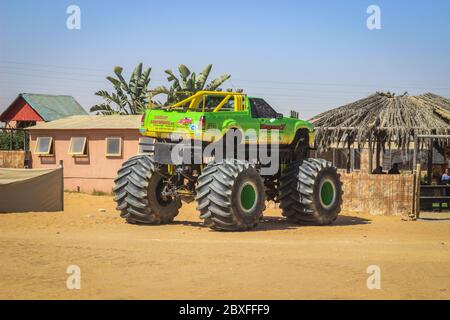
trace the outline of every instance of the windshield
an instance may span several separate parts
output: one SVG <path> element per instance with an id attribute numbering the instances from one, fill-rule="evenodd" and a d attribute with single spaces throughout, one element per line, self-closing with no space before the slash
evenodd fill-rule
<path id="1" fill-rule="evenodd" d="M 249 98 L 251 109 L 252 117 L 255 118 L 268 118 L 270 119 L 277 118 L 277 112 L 266 102 L 263 99 L 259 98 Z"/>

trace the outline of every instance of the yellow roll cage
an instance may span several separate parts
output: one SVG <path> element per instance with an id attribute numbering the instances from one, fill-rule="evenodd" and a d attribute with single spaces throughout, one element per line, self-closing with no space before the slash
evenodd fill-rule
<path id="1" fill-rule="evenodd" d="M 201 111 L 205 113 L 206 96 L 218 96 L 223 98 L 219 104 L 214 108 L 212 112 L 216 112 L 220 111 L 223 106 L 232 98 L 234 98 L 234 111 L 246 111 L 246 104 L 245 102 L 246 94 L 237 92 L 232 92 L 210 91 L 199 91 L 193 95 L 167 108 L 170 109 L 182 107 L 189 103 L 188 109 L 195 109 L 202 101 L 202 107 Z"/>

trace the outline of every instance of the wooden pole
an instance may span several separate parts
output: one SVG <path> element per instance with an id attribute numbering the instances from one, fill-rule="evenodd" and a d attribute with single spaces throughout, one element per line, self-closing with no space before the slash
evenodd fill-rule
<path id="1" fill-rule="evenodd" d="M 351 170 L 352 172 L 355 171 L 356 154 L 356 152 L 355 148 L 352 149 L 351 158 L 351 162 L 352 160 L 351 166 Z"/>
<path id="2" fill-rule="evenodd" d="M 413 196 L 412 211 L 410 217 L 412 220 L 416 220 L 419 218 L 420 212 L 420 188 L 421 168 L 420 164 L 417 164 L 415 170 L 414 175 L 413 192 Z"/>
<path id="3" fill-rule="evenodd" d="M 64 165 L 63 160 L 60 160 L 60 167 L 62 172 L 61 173 L 61 203 L 62 207 L 61 211 L 64 211 Z"/>
<path id="4" fill-rule="evenodd" d="M 377 138 L 376 151 L 376 165 L 377 169 L 379 167 L 381 163 L 380 162 L 381 158 L 380 160 L 381 154 L 381 143 L 379 139 L 380 138 Z"/>
<path id="5" fill-rule="evenodd" d="M 432 173 L 433 155 L 433 144 L 434 140 L 432 137 L 429 142 L 428 159 L 427 167 L 428 185 L 431 185 L 432 183 Z"/>
<path id="6" fill-rule="evenodd" d="M 367 173 L 371 174 L 373 170 L 373 150 L 372 141 L 370 137 L 369 139 L 369 172 Z"/>
<path id="7" fill-rule="evenodd" d="M 26 132 L 28 131 L 24 130 L 22 131 L 23 133 L 23 150 L 26 151 L 27 151 L 26 142 L 27 135 Z"/>
<path id="8" fill-rule="evenodd" d="M 351 171 L 351 146 L 350 139 L 348 139 L 348 154 L 347 169 L 347 173 L 350 173 Z"/>
<path id="9" fill-rule="evenodd" d="M 412 170 L 414 171 L 415 167 L 416 169 L 417 162 L 418 146 L 418 140 L 417 133 L 415 133 L 414 136 L 414 146 L 413 161 L 413 165 Z"/>
<path id="10" fill-rule="evenodd" d="M 412 219 L 416 212 L 417 201 L 416 200 L 416 196 L 417 182 L 416 184 L 417 179 L 416 178 L 417 172 L 413 170 L 413 183 L 412 200 L 412 209 L 408 216 L 409 219 Z"/>

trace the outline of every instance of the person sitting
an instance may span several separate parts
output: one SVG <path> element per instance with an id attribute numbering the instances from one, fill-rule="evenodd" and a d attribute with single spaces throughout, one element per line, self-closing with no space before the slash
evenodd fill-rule
<path id="1" fill-rule="evenodd" d="M 444 172 L 441 177 L 441 181 L 443 185 L 450 185 L 450 175 L 449 168 L 446 168 Z M 443 192 L 443 196 L 448 196 L 448 189 L 446 188 L 444 188 Z"/>
<path id="2" fill-rule="evenodd" d="M 447 185 L 450 184 L 450 172 L 449 168 L 446 168 L 442 176 L 441 177 L 441 181 L 442 183 Z"/>
<path id="3" fill-rule="evenodd" d="M 372 174 L 384 174 L 383 171 L 383 170 L 382 166 L 378 166 L 375 170 L 373 170 Z"/>
<path id="4" fill-rule="evenodd" d="M 394 163 L 392 167 L 388 172 L 388 174 L 393 175 L 395 175 L 400 174 L 399 167 L 398 168 L 398 163 Z"/>

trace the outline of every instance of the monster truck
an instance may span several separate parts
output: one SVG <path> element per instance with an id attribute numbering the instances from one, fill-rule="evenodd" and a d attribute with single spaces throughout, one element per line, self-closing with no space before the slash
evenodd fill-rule
<path id="1" fill-rule="evenodd" d="M 284 216 L 292 222 L 309 225 L 324 225 L 332 223 L 337 217 L 341 209 L 342 197 L 342 186 L 337 169 L 324 159 L 310 159 L 307 152 L 314 147 L 314 129 L 311 123 L 292 117 L 286 117 L 278 113 L 263 99 L 248 96 L 242 92 L 201 91 L 170 107 L 150 107 L 143 116 L 140 131 L 143 136 L 154 138 L 154 154 L 141 154 L 126 160 L 118 171 L 114 191 L 117 208 L 126 222 L 142 224 L 164 224 L 172 222 L 178 213 L 183 201 L 197 201 L 197 209 L 206 225 L 215 230 L 230 231 L 242 231 L 254 228 L 262 218 L 266 200 L 278 202 Z M 267 155 L 275 155 L 275 171 L 268 170 Z M 205 156 L 207 150 L 211 151 Z"/>

